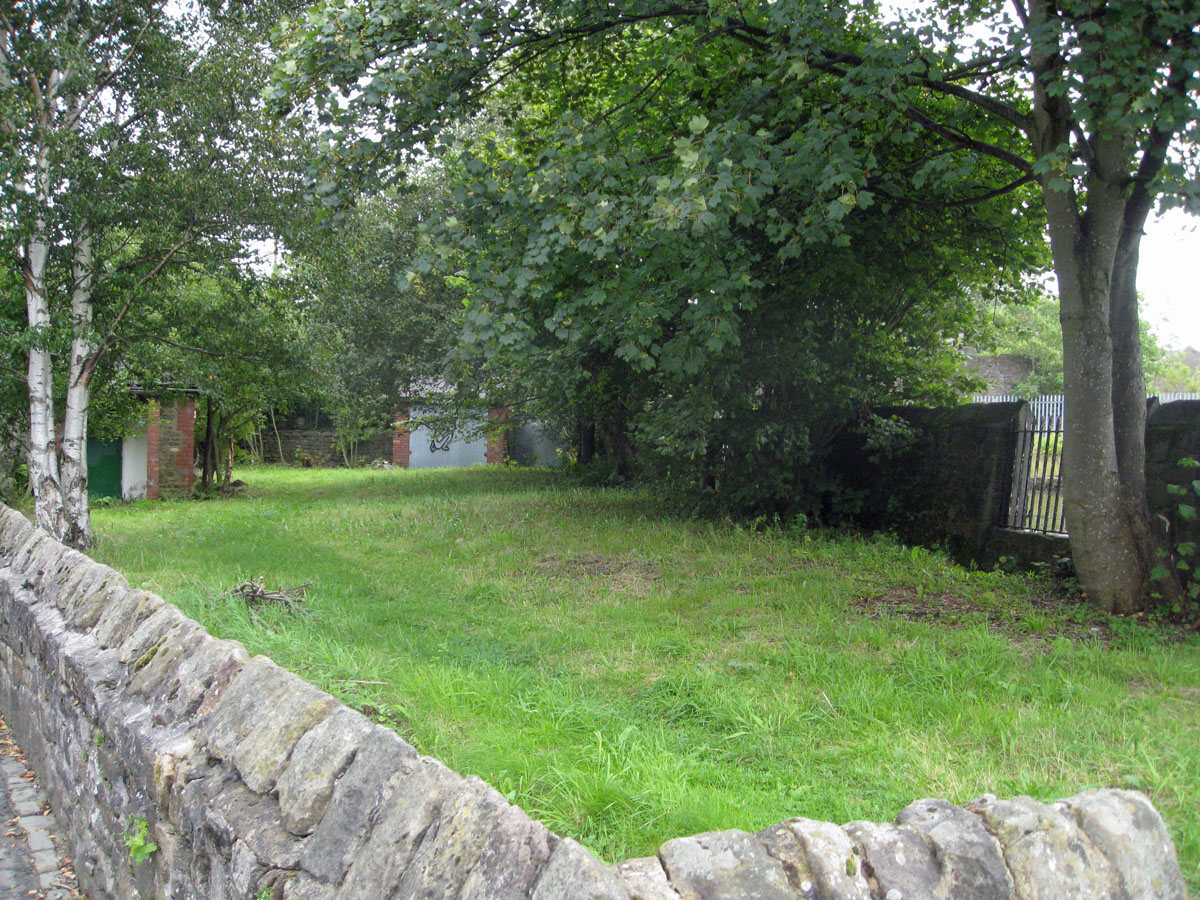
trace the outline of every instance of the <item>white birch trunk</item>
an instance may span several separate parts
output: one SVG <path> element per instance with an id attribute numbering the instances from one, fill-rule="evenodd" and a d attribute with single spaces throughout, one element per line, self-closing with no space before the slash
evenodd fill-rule
<path id="1" fill-rule="evenodd" d="M 87 440 L 92 360 L 96 347 L 91 331 L 92 315 L 92 253 L 90 232 L 85 225 L 73 246 L 72 269 L 73 283 L 71 317 L 73 335 L 70 360 L 62 446 L 61 490 L 63 505 L 63 542 L 82 550 L 90 547 L 94 541 L 91 529 L 87 481 Z"/>
<path id="2" fill-rule="evenodd" d="M 28 352 L 27 380 L 30 412 L 30 448 L 29 481 L 35 504 L 35 518 L 38 525 L 56 537 L 62 536 L 63 510 L 57 455 L 53 400 L 53 372 L 50 350 L 31 347 Z M 35 222 L 35 228 L 26 245 L 23 261 L 28 324 L 35 331 L 50 329 L 50 312 L 46 281 L 46 272 L 49 250 L 45 215 L 39 215 Z M 36 202 L 44 210 L 48 188 L 48 157 L 44 147 L 36 162 L 34 181 Z"/>

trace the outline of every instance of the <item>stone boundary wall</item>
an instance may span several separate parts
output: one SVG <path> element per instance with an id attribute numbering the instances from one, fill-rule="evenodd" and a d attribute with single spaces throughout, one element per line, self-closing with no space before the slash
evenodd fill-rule
<path id="1" fill-rule="evenodd" d="M 1171 544 L 1177 545 L 1183 542 L 1200 542 L 1200 519 L 1188 519 L 1179 514 L 1179 504 L 1200 505 L 1200 498 L 1193 487 L 1193 481 L 1200 480 L 1200 468 L 1179 465 L 1180 460 L 1200 458 L 1200 400 L 1184 400 L 1151 406 L 1147 421 L 1146 444 L 1146 481 L 1147 497 L 1151 510 L 1166 521 Z M 1179 495 L 1170 493 L 1169 486 L 1181 487 L 1185 493 Z"/>
<path id="2" fill-rule="evenodd" d="M 345 462 L 341 452 L 337 447 L 336 431 L 328 430 L 280 430 L 277 437 L 275 432 L 263 432 L 262 444 L 264 462 L 294 465 L 298 462 L 298 453 L 308 454 L 318 467 L 344 467 Z M 357 459 L 367 465 L 377 459 L 391 460 L 393 453 L 393 436 L 390 428 L 382 428 L 379 433 L 358 443 Z M 283 450 L 283 457 L 278 453 L 281 445 Z"/>
<path id="3" fill-rule="evenodd" d="M 1028 420 L 1028 404 L 1022 401 L 972 404 L 938 408 L 912 407 L 881 408 L 874 411 L 879 417 L 900 419 L 913 429 L 914 438 L 889 449 L 872 449 L 865 435 L 858 428 L 845 429 L 828 455 L 830 467 L 849 491 L 862 497 L 862 506 L 855 518 L 866 529 L 895 531 L 906 541 L 926 545 L 942 545 L 957 559 L 990 568 L 998 558 L 995 542 L 1012 480 L 1016 446 L 1015 430 Z"/>
<path id="4" fill-rule="evenodd" d="M 962 808 L 940 800 L 919 800 L 900 812 L 894 824 L 854 822 L 843 827 L 800 817 L 753 834 L 732 830 L 668 840 L 656 856 L 605 866 L 576 842 L 555 836 L 481 780 L 459 775 L 264 657 L 249 658 L 241 644 L 214 638 L 157 596 L 131 587 L 119 573 L 57 543 L 15 512 L 0 506 L 0 708 L 43 783 L 72 845 L 80 882 L 93 898 L 171 898 L 175 900 L 442 900 L 772 900 L 1187 900 L 1175 852 L 1159 814 L 1141 793 L 1096 789 L 1053 804 L 985 796 Z M 141 833 L 158 848 L 140 863 L 130 856 Z"/>
<path id="5" fill-rule="evenodd" d="M 958 560 L 991 569 L 1003 557 L 1023 563 L 1050 562 L 1070 554 L 1069 540 L 1064 535 L 1049 535 L 1003 528 L 998 523 L 1012 488 L 1016 458 L 1016 429 L 1032 426 L 1030 406 L 1023 400 L 939 408 L 895 407 L 874 410 L 879 416 L 900 418 L 915 429 L 916 441 L 889 452 L 870 449 L 862 432 L 852 427 L 840 434 L 829 454 L 830 468 L 848 490 L 862 496 L 862 507 L 854 518 L 865 528 L 894 531 L 911 543 L 943 546 Z M 1180 516 L 1179 503 L 1200 504 L 1191 482 L 1200 479 L 1200 468 L 1178 465 L 1181 458 L 1200 458 L 1200 400 L 1183 400 L 1160 404 L 1154 399 L 1149 403 L 1146 433 L 1146 489 L 1150 510 L 1167 524 L 1172 544 L 1200 541 L 1200 520 Z M 1168 486 L 1183 487 L 1185 496 L 1172 495 Z"/>

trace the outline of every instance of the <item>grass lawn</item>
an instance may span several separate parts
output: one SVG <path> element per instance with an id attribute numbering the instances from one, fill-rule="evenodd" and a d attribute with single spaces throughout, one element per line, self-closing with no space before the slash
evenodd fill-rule
<path id="1" fill-rule="evenodd" d="M 756 830 L 796 814 L 842 823 L 857 818 L 888 820 L 913 799 L 936 795 L 961 803 L 985 792 L 1053 799 L 1093 786 L 1133 787 L 1147 791 L 1168 821 L 1193 893 L 1200 884 L 1200 639 L 1123 620 L 1109 620 L 1021 578 L 962 570 L 935 553 L 880 539 L 767 531 L 662 517 L 645 493 L 581 488 L 547 472 L 477 468 L 434 472 L 248 469 L 244 495 L 205 502 L 145 502 L 96 510 L 97 557 L 177 604 L 219 636 L 234 638 L 340 696 L 464 774 L 479 774 L 556 831 L 575 837 L 609 860 L 653 853 L 665 838 L 726 827 Z M 312 582 L 304 613 L 272 608 L 253 616 L 223 593 L 242 580 L 261 576 L 270 589 Z"/>

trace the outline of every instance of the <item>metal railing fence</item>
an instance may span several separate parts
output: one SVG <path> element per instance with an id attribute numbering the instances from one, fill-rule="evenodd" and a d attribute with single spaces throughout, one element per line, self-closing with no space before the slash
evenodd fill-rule
<path id="1" fill-rule="evenodd" d="M 1018 429 L 1016 435 L 1012 483 L 1003 524 L 1004 527 L 1046 534 L 1066 534 L 1065 516 L 1062 500 L 1062 467 L 1061 463 L 1062 427 L 1061 404 L 1058 409 L 1046 408 L 1035 412 L 1027 427 Z"/>
<path id="2" fill-rule="evenodd" d="M 1003 527 L 1057 535 L 1067 533 L 1062 498 L 1062 469 L 1061 450 L 1063 431 L 1063 395 L 1045 395 L 1028 400 L 1032 418 L 1029 427 L 1017 429 L 1012 477 L 1005 508 L 1000 523 Z M 1200 393 L 1164 393 L 1155 395 L 1162 404 L 1180 400 L 1198 400 Z M 973 402 L 1012 402 L 1024 399 L 1013 395 L 975 395 Z"/>
<path id="3" fill-rule="evenodd" d="M 1014 395 L 974 395 L 970 402 L 979 403 L 1012 402 L 1026 399 L 1037 421 L 1042 422 L 1056 418 L 1061 422 L 1063 411 L 1063 394 L 1044 395 L 1033 398 L 1024 398 Z M 1200 393 L 1187 393 L 1163 392 L 1150 395 L 1157 398 L 1162 405 L 1179 400 L 1200 400 Z"/>

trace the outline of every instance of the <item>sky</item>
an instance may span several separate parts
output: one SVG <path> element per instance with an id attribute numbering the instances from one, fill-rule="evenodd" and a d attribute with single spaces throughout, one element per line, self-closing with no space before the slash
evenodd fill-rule
<path id="1" fill-rule="evenodd" d="M 1137 286 L 1143 298 L 1142 318 L 1149 323 L 1163 344 L 1173 349 L 1182 349 L 1188 345 L 1200 350 L 1200 216 L 1190 216 L 1180 210 L 1174 210 L 1148 223 L 1141 245 Z"/>

